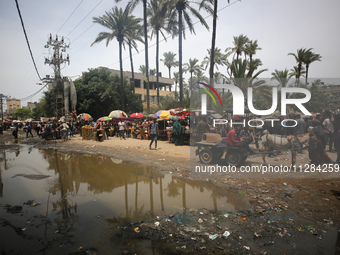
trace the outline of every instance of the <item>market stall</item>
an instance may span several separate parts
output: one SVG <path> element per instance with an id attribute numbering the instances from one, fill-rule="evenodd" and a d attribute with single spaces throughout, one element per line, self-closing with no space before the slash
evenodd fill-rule
<path id="1" fill-rule="evenodd" d="M 91 126 L 83 126 L 82 129 L 82 139 L 85 140 L 98 140 L 98 137 L 100 140 L 104 140 L 105 138 L 105 130 L 103 129 L 98 129 L 98 131 L 95 127 Z M 98 136 L 97 134 L 98 132 Z"/>

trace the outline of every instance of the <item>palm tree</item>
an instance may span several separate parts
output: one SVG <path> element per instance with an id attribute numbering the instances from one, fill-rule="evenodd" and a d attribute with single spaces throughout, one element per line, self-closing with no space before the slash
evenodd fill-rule
<path id="1" fill-rule="evenodd" d="M 149 115 L 150 111 L 150 100 L 149 81 L 149 75 L 148 46 L 147 24 L 147 23 L 147 0 L 130 0 L 127 7 L 130 11 L 134 10 L 134 9 L 139 2 L 142 2 L 143 4 L 143 16 L 144 36 L 145 54 L 145 71 L 146 79 L 147 99 L 147 112 Z M 116 2 L 120 2 L 122 0 L 115 0 Z"/>
<path id="2" fill-rule="evenodd" d="M 275 80 L 279 82 L 279 86 L 282 87 L 288 87 L 288 83 L 290 79 L 293 75 L 293 74 L 288 72 L 290 71 L 286 68 L 285 70 L 279 70 L 275 69 L 275 71 L 270 74 L 274 77 L 272 77 L 271 80 Z"/>
<path id="3" fill-rule="evenodd" d="M 106 46 L 108 46 L 109 42 L 116 38 L 119 44 L 119 57 L 120 63 L 121 97 L 121 102 L 122 106 L 121 107 L 123 111 L 125 107 L 124 98 L 124 88 L 123 71 L 122 48 L 127 39 L 131 39 L 132 37 L 131 32 L 138 22 L 138 20 L 134 16 L 129 13 L 129 8 L 125 8 L 125 11 L 121 8 L 115 7 L 109 12 L 105 12 L 105 15 L 98 17 L 93 17 L 93 22 L 101 25 L 106 28 L 110 30 L 109 32 L 103 32 L 99 33 L 97 37 L 91 46 L 104 40 L 106 40 Z"/>
<path id="4" fill-rule="evenodd" d="M 176 61 L 175 56 L 176 58 L 176 54 L 172 52 L 168 51 L 170 52 L 165 52 L 164 51 L 163 56 L 165 58 L 160 60 L 163 61 L 164 65 L 168 68 L 169 72 L 169 77 L 171 80 L 171 67 L 175 67 L 178 66 L 178 61 Z"/>
<path id="5" fill-rule="evenodd" d="M 312 50 L 314 49 L 310 48 L 305 53 L 305 54 L 303 61 L 304 65 L 305 63 L 306 69 L 305 83 L 306 87 L 308 83 L 308 73 L 310 64 L 316 61 L 321 61 L 321 55 L 313 53 Z"/>
<path id="6" fill-rule="evenodd" d="M 134 68 L 132 54 L 132 48 L 133 48 L 138 52 L 136 40 L 137 41 L 144 43 L 142 36 L 142 28 L 140 24 L 139 24 L 141 21 L 141 19 L 136 19 L 138 20 L 138 24 L 133 28 L 132 27 L 131 35 L 128 39 L 129 51 L 131 68 L 133 87 L 133 91 L 135 94 L 135 85 L 134 72 Z"/>
<path id="7" fill-rule="evenodd" d="M 244 51 L 246 55 L 249 55 L 249 65 L 252 65 L 252 61 L 253 55 L 255 55 L 257 51 L 257 50 L 261 50 L 263 48 L 258 47 L 258 43 L 256 39 L 255 41 L 250 40 L 250 41 L 247 42 L 249 43 L 246 43 Z"/>
<path id="8" fill-rule="evenodd" d="M 179 81 L 179 72 L 175 72 L 174 71 L 173 76 L 175 80 L 175 97 L 177 97 L 177 85 Z"/>
<path id="9" fill-rule="evenodd" d="M 263 105 L 256 105 L 259 107 L 267 107 L 269 101 L 270 103 L 272 98 L 271 88 L 265 85 L 265 81 L 257 78 L 259 75 L 268 69 L 263 69 L 256 71 L 261 64 L 262 61 L 254 60 L 251 66 L 246 58 L 245 60 L 239 59 L 240 60 L 234 59 L 231 64 L 229 68 L 231 69 L 231 74 L 228 80 L 229 83 L 232 83 L 239 87 L 243 92 L 245 94 L 248 88 L 250 87 L 254 88 L 253 92 L 254 94 L 254 98 L 260 98 L 259 102 Z M 257 89 L 257 88 L 261 87 L 261 90 Z M 244 103 L 247 105 L 247 102 Z"/>
<path id="10" fill-rule="evenodd" d="M 299 77 L 304 77 L 305 71 L 305 69 L 302 65 L 300 71 L 298 66 L 294 66 L 290 71 L 290 74 L 295 77 L 296 81 L 295 82 L 295 86 L 296 88 L 299 84 Z"/>
<path id="11" fill-rule="evenodd" d="M 146 72 L 146 68 L 145 65 L 140 65 L 139 67 L 139 71 L 143 74 L 147 73 Z"/>
<path id="12" fill-rule="evenodd" d="M 299 81 L 301 74 L 303 66 L 301 65 L 304 63 L 306 54 L 306 49 L 304 48 L 302 48 L 297 50 L 297 54 L 291 53 L 287 54 L 294 56 L 295 59 L 298 65 L 297 66 L 297 71 L 296 76 L 295 74 L 297 84 L 299 84 Z"/>
<path id="13" fill-rule="evenodd" d="M 262 69 L 256 72 L 255 72 L 261 64 L 261 61 L 253 61 L 253 62 L 252 66 L 249 66 L 249 61 L 245 59 L 246 60 L 238 59 L 240 60 L 234 59 L 229 67 L 231 72 L 230 78 L 236 86 L 237 85 L 242 90 L 244 94 L 245 94 L 248 87 L 253 87 L 255 88 L 261 86 L 265 84 L 265 80 L 257 80 L 258 76 L 262 73 L 268 70 L 266 69 Z"/>
<path id="14" fill-rule="evenodd" d="M 238 60 L 240 55 L 241 55 L 243 54 L 241 53 L 246 51 L 246 45 L 249 41 L 248 37 L 242 34 L 236 37 L 236 36 L 233 37 L 234 41 L 233 40 L 234 47 L 232 48 L 227 48 L 226 51 L 229 54 L 235 53 L 233 57 L 234 59 L 236 54 L 236 60 Z"/>
<path id="15" fill-rule="evenodd" d="M 226 55 L 222 53 L 221 54 L 221 49 L 216 47 L 214 51 L 214 60 L 213 62 L 216 67 L 217 71 L 218 69 L 218 65 L 222 65 L 220 66 L 226 65 L 227 61 L 226 60 Z M 206 56 L 202 62 L 202 66 L 203 65 L 205 70 L 206 70 L 208 66 L 212 63 L 210 59 L 212 55 L 211 53 L 211 49 L 208 49 L 208 56 Z"/>
<path id="16" fill-rule="evenodd" d="M 178 20 L 178 24 L 179 46 L 179 74 L 180 96 L 180 104 L 183 105 L 183 80 L 182 57 L 182 37 L 185 36 L 185 28 L 184 24 L 186 23 L 191 33 L 195 32 L 193 23 L 190 17 L 190 14 L 193 14 L 200 22 L 203 25 L 208 29 L 209 27 L 205 20 L 197 10 L 190 5 L 195 4 L 199 5 L 200 10 L 202 8 L 212 13 L 212 10 L 208 4 L 202 2 L 200 5 L 195 2 L 187 0 L 169 0 L 169 8 L 171 12 L 169 19 L 169 26 L 171 31 L 174 27 L 176 20 Z"/>
<path id="17" fill-rule="evenodd" d="M 166 38 L 162 30 L 166 30 L 165 25 L 167 19 L 168 13 L 167 3 L 166 1 L 158 0 L 151 0 L 148 6 L 149 6 L 148 10 L 149 22 L 149 26 L 151 29 L 151 39 L 155 34 L 156 38 L 156 76 L 157 98 L 157 104 L 159 104 L 159 51 L 159 34 L 161 34 L 166 41 Z"/>
<path id="18" fill-rule="evenodd" d="M 192 82 L 193 74 L 195 74 L 201 70 L 202 69 L 200 65 L 198 65 L 199 60 L 195 58 L 193 59 L 190 58 L 189 61 L 189 63 L 185 63 L 184 66 L 184 70 L 190 72 L 190 88 L 191 90 L 193 86 Z"/>

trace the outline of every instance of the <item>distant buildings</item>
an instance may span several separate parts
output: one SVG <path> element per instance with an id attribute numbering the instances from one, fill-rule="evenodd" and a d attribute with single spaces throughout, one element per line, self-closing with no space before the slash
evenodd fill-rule
<path id="1" fill-rule="evenodd" d="M 19 99 L 12 98 L 10 99 L 5 100 L 7 101 L 7 112 L 6 110 L 7 115 L 12 115 L 16 110 L 21 108 L 21 100 Z"/>
<path id="2" fill-rule="evenodd" d="M 12 117 L 12 114 L 18 109 L 24 108 L 29 109 L 30 109 L 32 112 L 35 107 L 37 103 L 35 101 L 34 103 L 30 102 L 27 103 L 27 106 L 21 106 L 21 101 L 20 99 L 12 98 L 8 98 L 7 100 L 6 98 L 7 109 L 8 110 L 4 111 L 4 119 Z"/>

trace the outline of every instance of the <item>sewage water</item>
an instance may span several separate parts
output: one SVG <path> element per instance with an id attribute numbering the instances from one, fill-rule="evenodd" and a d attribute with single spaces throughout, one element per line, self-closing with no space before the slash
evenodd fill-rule
<path id="1" fill-rule="evenodd" d="M 211 187 L 210 183 L 180 179 L 153 169 L 144 164 L 127 162 L 106 156 L 87 154 L 65 153 L 53 149 L 39 150 L 29 145 L 12 145 L 3 147 L 0 151 L 0 237 L 0 247 L 5 254 L 68 254 L 75 251 L 80 247 L 100 247 L 101 254 L 115 254 L 115 248 L 111 239 L 114 231 L 110 222 L 119 220 L 123 222 L 145 220 L 156 215 L 167 215 L 180 212 L 185 214 L 189 208 L 235 211 L 246 209 L 250 206 L 243 196 L 231 196 Z"/>

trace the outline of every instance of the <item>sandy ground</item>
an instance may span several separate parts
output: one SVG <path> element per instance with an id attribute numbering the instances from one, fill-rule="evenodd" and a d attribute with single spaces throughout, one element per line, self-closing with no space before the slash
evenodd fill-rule
<path id="1" fill-rule="evenodd" d="M 252 211 L 247 217 L 256 223 L 240 227 L 240 231 L 246 232 L 250 229 L 262 228 L 265 224 L 269 225 L 268 216 L 282 218 L 287 217 L 294 218 L 294 221 L 284 222 L 280 220 L 280 227 L 270 225 L 278 234 L 282 229 L 290 229 L 291 233 L 307 235 L 309 241 L 319 242 L 322 238 L 316 234 L 316 229 L 332 229 L 337 233 L 340 228 L 340 180 L 338 174 L 338 178 L 299 178 L 295 179 L 279 178 L 263 178 L 259 179 L 239 178 L 214 178 L 206 179 L 220 189 L 232 190 L 247 197 L 252 205 Z M 89 140 L 83 140 L 78 134 L 68 142 L 56 141 L 46 141 L 36 137 L 26 139 L 23 133 L 19 138 L 24 143 L 32 144 L 43 147 L 53 147 L 65 151 L 95 153 L 113 156 L 124 160 L 144 162 L 159 170 L 168 171 L 180 177 L 190 178 L 189 170 L 190 160 L 190 146 L 176 146 L 166 141 L 158 141 L 158 150 L 148 148 L 150 141 L 130 138 L 122 140 L 116 137 L 100 142 Z M 267 163 L 274 164 L 290 164 L 290 154 L 283 153 L 274 157 L 267 157 Z M 308 151 L 304 150 L 303 154 L 297 154 L 297 164 L 309 164 Z M 261 164 L 263 158 L 259 155 L 249 156 L 246 163 L 251 165 Z M 13 140 L 9 132 L 0 136 L 0 145 Z M 296 245 L 291 237 L 286 235 L 284 241 Z M 332 243 L 340 253 L 340 239 L 338 234 L 338 244 Z M 329 153 L 330 157 L 335 161 L 336 153 Z M 312 231 L 308 226 L 313 226 Z"/>

